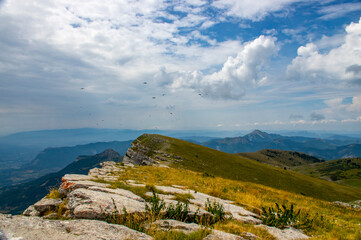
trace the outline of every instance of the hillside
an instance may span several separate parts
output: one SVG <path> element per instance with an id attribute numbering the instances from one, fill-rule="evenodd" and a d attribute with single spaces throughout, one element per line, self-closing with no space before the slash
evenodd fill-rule
<path id="1" fill-rule="evenodd" d="M 352 158 L 324 161 L 303 153 L 289 151 L 265 149 L 257 152 L 247 153 L 238 153 L 237 155 L 263 163 L 283 168 L 288 168 L 294 171 L 313 177 L 319 178 L 345 185 L 361 188 L 361 158 Z"/>
<path id="2" fill-rule="evenodd" d="M 361 147 L 360 140 L 351 138 L 349 139 L 326 139 L 291 136 L 284 136 L 276 134 L 270 134 L 257 130 L 256 130 L 244 136 L 231 138 L 216 139 L 201 143 L 202 145 L 210 148 L 229 153 L 254 152 L 264 149 L 273 149 L 291 151 L 302 152 L 309 155 L 326 160 L 336 159 L 350 157 L 357 157 L 361 156 Z"/>
<path id="3" fill-rule="evenodd" d="M 73 162 L 58 172 L 48 174 L 32 181 L 14 186 L 0 188 L 0 212 L 4 213 L 19 214 L 23 212 L 29 205 L 34 204 L 50 191 L 48 190 L 59 186 L 61 182 L 61 177 L 66 174 L 72 173 L 81 174 L 87 174 L 90 169 L 100 166 L 100 163 L 107 161 L 113 161 L 118 162 L 122 160 L 121 155 L 110 148 L 101 153 L 91 156 L 80 156 Z"/>
<path id="4" fill-rule="evenodd" d="M 204 173 L 205 175 L 222 177 L 224 178 L 246 182 L 251 182 L 316 198 L 332 201 L 340 200 L 347 201 L 361 199 L 361 191 L 357 189 L 352 188 L 314 178 L 290 171 L 271 166 L 231 154 L 229 154 L 195 144 L 176 139 L 157 135 L 144 134 L 132 143 L 132 147 L 127 152 L 123 162 L 131 162 L 140 165 L 145 165 L 157 162 L 177 168 L 181 168 Z"/>
<path id="5" fill-rule="evenodd" d="M 308 165 L 298 166 L 292 169 L 302 174 L 306 174 L 315 177 L 337 182 L 341 184 L 348 185 L 356 187 L 361 188 L 361 158 L 349 158 L 345 159 L 342 159 L 329 161 L 321 163 L 316 163 Z"/>
<path id="6" fill-rule="evenodd" d="M 291 151 L 278 150 L 268 149 L 264 149 L 256 152 L 244 153 L 237 153 L 236 155 L 250 159 L 255 160 L 259 162 L 274 166 L 281 167 L 291 167 L 303 165 L 308 165 L 308 164 L 324 162 L 325 161 L 303 153 Z"/>

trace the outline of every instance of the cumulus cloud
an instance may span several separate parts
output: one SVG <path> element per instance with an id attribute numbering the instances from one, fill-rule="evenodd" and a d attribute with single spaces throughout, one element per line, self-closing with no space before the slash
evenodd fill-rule
<path id="1" fill-rule="evenodd" d="M 275 43 L 276 39 L 272 37 L 261 36 L 250 42 L 245 43 L 243 49 L 238 53 L 236 57 L 229 57 L 220 70 L 211 74 L 205 75 L 199 71 L 166 73 L 164 68 L 158 76 L 157 76 L 161 83 L 168 86 L 172 89 L 189 88 L 199 91 L 199 94 L 205 97 L 216 99 L 230 99 L 237 100 L 244 96 L 247 88 L 260 84 L 268 78 L 262 73 L 264 65 L 270 57 L 278 51 L 278 48 Z"/>
<path id="2" fill-rule="evenodd" d="M 361 17 L 359 21 L 360 22 L 352 23 L 346 27 L 346 32 L 345 39 L 342 45 L 332 49 L 326 53 L 321 53 L 319 50 L 317 45 L 313 43 L 309 43 L 305 46 L 299 47 L 297 53 L 298 55 L 287 68 L 287 76 L 292 79 L 313 80 L 325 80 L 344 81 L 361 84 L 361 73 L 360 69 L 361 57 Z"/>

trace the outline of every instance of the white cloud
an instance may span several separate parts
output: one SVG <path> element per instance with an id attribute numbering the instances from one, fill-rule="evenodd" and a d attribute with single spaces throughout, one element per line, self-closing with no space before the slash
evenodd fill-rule
<path id="1" fill-rule="evenodd" d="M 321 18 L 321 19 L 326 20 L 338 18 L 343 16 L 350 12 L 359 11 L 361 10 L 361 4 L 360 2 L 358 2 L 353 3 L 344 3 L 326 6 L 322 8 L 319 12 L 324 15 Z"/>
<path id="2" fill-rule="evenodd" d="M 330 80 L 339 81 L 341 80 L 361 84 L 361 17 L 359 23 L 352 23 L 346 27 L 346 34 L 345 39 L 342 45 L 332 49 L 326 53 L 320 53 L 316 44 L 310 43 L 305 46 L 301 46 L 297 51 L 298 55 L 287 68 L 288 77 L 292 79 L 313 80 Z"/>
<path id="3" fill-rule="evenodd" d="M 275 43 L 276 39 L 272 37 L 261 36 L 250 42 L 245 43 L 243 49 L 238 53 L 236 57 L 228 57 L 227 61 L 224 63 L 222 69 L 211 74 L 205 75 L 199 71 L 178 72 L 166 73 L 164 69 L 158 77 L 161 83 L 167 85 L 172 89 L 189 88 L 197 90 L 201 96 L 216 99 L 239 99 L 244 96 L 247 88 L 260 84 L 268 78 L 262 73 L 265 64 L 273 54 L 274 54 L 279 50 Z"/>
<path id="4" fill-rule="evenodd" d="M 353 96 L 351 102 L 349 103 L 345 103 L 343 98 L 334 98 L 326 100 L 323 102 L 328 106 L 325 108 L 317 111 L 313 114 L 323 116 L 323 120 L 326 116 L 328 120 L 329 119 L 332 118 L 341 120 L 348 116 L 349 119 L 353 119 L 361 115 L 361 96 Z"/>
<path id="5" fill-rule="evenodd" d="M 340 122 L 344 123 L 350 123 L 361 122 L 361 116 L 356 117 L 358 118 L 352 119 L 345 119 Z"/>
<path id="6" fill-rule="evenodd" d="M 270 13 L 279 11 L 293 3 L 297 2 L 301 2 L 304 0 L 260 0 L 256 1 L 250 0 L 216 0 L 213 2 L 213 6 L 225 10 L 227 15 L 246 19 L 250 19 L 254 21 L 258 21 L 262 19 Z"/>

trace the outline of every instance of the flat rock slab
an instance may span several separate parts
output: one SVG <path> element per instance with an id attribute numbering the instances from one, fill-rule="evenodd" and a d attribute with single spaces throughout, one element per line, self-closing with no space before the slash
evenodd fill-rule
<path id="1" fill-rule="evenodd" d="M 68 194 L 68 208 L 73 216 L 76 218 L 95 219 L 104 219 L 105 216 L 113 213 L 118 214 L 123 214 L 124 207 L 128 213 L 145 212 L 145 207 L 144 200 L 140 201 L 130 198 L 116 194 L 79 188 L 73 191 Z"/>
<path id="2" fill-rule="evenodd" d="M 194 223 L 186 223 L 175 220 L 170 219 L 168 220 L 157 220 L 152 224 L 158 227 L 162 230 L 166 231 L 173 230 L 179 230 L 184 232 L 185 233 L 190 233 L 194 231 L 197 231 L 201 229 L 205 229 L 205 227 L 199 225 Z"/>
<path id="3" fill-rule="evenodd" d="M 203 229 L 206 229 L 211 230 L 211 229 L 205 227 L 194 223 L 186 223 L 175 220 L 170 219 L 166 220 L 158 220 L 152 223 L 160 229 L 164 231 L 174 230 L 181 231 L 187 234 Z M 241 236 L 217 230 L 212 230 L 211 233 L 206 237 L 202 240 L 246 240 L 246 238 L 241 237 Z M 253 239 L 257 239 L 257 236 L 251 234 Z M 249 233 L 245 232 L 244 234 L 250 236 Z"/>
<path id="4" fill-rule="evenodd" d="M 275 227 L 271 227 L 264 225 L 257 225 L 260 227 L 265 229 L 278 240 L 296 240 L 307 239 L 310 237 L 302 233 L 302 231 L 291 227 L 292 228 L 283 229 L 279 229 Z"/>
<path id="5" fill-rule="evenodd" d="M 217 230 L 213 230 L 212 233 L 207 236 L 208 237 L 203 238 L 203 240 L 246 240 L 246 239 L 240 236 L 224 232 Z"/>
<path id="6" fill-rule="evenodd" d="M 148 240 L 153 239 L 152 237 L 143 233 L 133 230 L 121 225 L 109 224 L 105 222 L 93 220 L 71 220 L 67 221 L 53 220 L 48 220 L 36 217 L 12 216 L 0 214 L 0 239 L 35 240 L 65 240 L 63 239 L 72 240 L 97 240 L 101 239 L 124 240 L 133 239 Z"/>

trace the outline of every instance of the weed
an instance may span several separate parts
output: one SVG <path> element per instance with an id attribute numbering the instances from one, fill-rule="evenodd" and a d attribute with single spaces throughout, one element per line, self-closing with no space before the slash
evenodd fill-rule
<path id="1" fill-rule="evenodd" d="M 156 219 L 160 217 L 162 213 L 162 211 L 165 207 L 165 202 L 157 196 L 155 192 L 153 190 L 153 195 L 149 200 L 150 205 L 146 204 L 145 207 L 147 213 L 154 217 Z"/>
<path id="2" fill-rule="evenodd" d="M 48 195 L 46 195 L 46 198 L 53 199 L 63 198 L 61 197 L 63 196 L 59 193 L 57 188 L 53 188 L 55 189 L 50 189 L 50 191 Z"/>
<path id="3" fill-rule="evenodd" d="M 172 204 L 170 204 L 167 208 L 165 213 L 164 216 L 167 219 L 172 219 L 180 221 L 185 222 L 189 219 L 188 214 L 189 216 L 189 208 L 188 203 L 184 203 L 178 202 L 177 203 L 175 206 Z"/>
<path id="4" fill-rule="evenodd" d="M 283 229 L 287 227 L 293 227 L 301 229 L 308 229 L 312 227 L 314 219 L 311 219 L 308 213 L 301 214 L 301 210 L 295 211 L 293 204 L 288 208 L 284 203 L 281 208 L 277 202 L 276 204 L 276 208 L 269 207 L 268 209 L 263 207 L 262 209 L 263 213 L 262 219 L 263 223 L 269 226 L 274 226 Z M 323 218 L 321 215 L 321 221 Z"/>
<path id="5" fill-rule="evenodd" d="M 226 215 L 227 215 L 224 209 L 224 206 L 221 204 L 215 201 L 214 202 L 210 202 L 210 201 L 208 198 L 205 204 L 205 210 L 213 214 L 214 216 L 214 221 L 216 222 L 221 221 L 226 219 Z"/>

